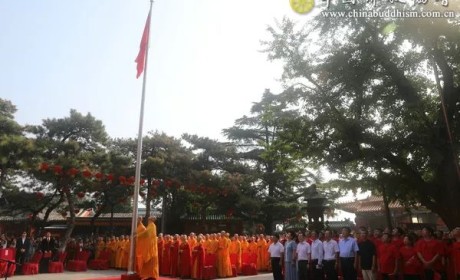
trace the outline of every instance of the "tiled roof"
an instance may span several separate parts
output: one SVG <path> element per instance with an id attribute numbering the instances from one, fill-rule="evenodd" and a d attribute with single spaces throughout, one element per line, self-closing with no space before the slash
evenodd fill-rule
<path id="1" fill-rule="evenodd" d="M 353 227 L 354 225 L 355 224 L 351 221 L 326 221 L 326 225 L 330 228 L 338 228 L 349 227 Z"/>
<path id="2" fill-rule="evenodd" d="M 239 219 L 233 216 L 228 216 L 221 214 L 213 214 L 209 215 L 206 215 L 206 220 L 220 220 Z M 202 216 L 200 215 L 185 215 L 181 217 L 181 219 L 186 220 L 202 220 Z"/>
<path id="3" fill-rule="evenodd" d="M 371 196 L 365 199 L 346 202 L 341 203 L 337 204 L 337 208 L 348 212 L 357 213 L 366 213 L 379 212 L 384 211 L 384 207 L 383 198 L 378 196 Z M 390 210 L 404 209 L 404 206 L 397 202 L 393 202 L 389 203 Z"/>

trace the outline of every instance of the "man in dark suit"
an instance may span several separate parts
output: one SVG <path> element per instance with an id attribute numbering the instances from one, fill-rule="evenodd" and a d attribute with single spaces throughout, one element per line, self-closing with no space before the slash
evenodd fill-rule
<path id="1" fill-rule="evenodd" d="M 56 244 L 55 240 L 51 237 L 51 233 L 47 232 L 40 245 L 40 249 L 43 253 L 42 260 L 41 258 L 39 272 L 42 273 L 47 273 L 48 271 L 48 265 L 54 254 L 56 250 Z"/>
<path id="2" fill-rule="evenodd" d="M 16 245 L 16 262 L 20 264 L 22 264 L 27 261 L 29 257 L 28 254 L 30 247 L 30 240 L 31 239 L 27 238 L 27 234 L 25 231 L 22 233 L 22 237 L 17 240 Z"/>

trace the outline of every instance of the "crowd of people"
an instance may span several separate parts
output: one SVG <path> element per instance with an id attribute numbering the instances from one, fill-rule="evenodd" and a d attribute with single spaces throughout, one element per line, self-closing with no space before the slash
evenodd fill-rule
<path id="1" fill-rule="evenodd" d="M 378 229 L 371 231 L 365 227 L 353 232 L 348 228 L 343 228 L 340 235 L 328 230 L 322 232 L 314 231 L 287 233 L 278 246 L 270 248 L 274 280 L 282 280 L 284 271 L 284 280 L 302 280 L 306 279 L 321 280 L 336 280 L 340 277 L 345 280 L 352 280 L 361 279 L 365 280 L 388 279 L 420 280 L 447 279 L 451 280 L 460 279 L 460 227 L 449 233 L 434 231 L 429 227 L 424 227 L 421 231 L 405 233 L 400 227 L 391 231 Z"/>
<path id="2" fill-rule="evenodd" d="M 213 266 L 218 278 L 232 277 L 243 273 L 244 265 L 251 261 L 255 270 L 260 272 L 271 271 L 275 280 L 353 280 L 360 279 L 367 280 L 386 279 L 423 280 L 460 280 L 460 227 L 449 233 L 435 231 L 428 227 L 416 232 L 405 232 L 400 228 L 388 230 L 361 228 L 355 231 L 344 227 L 340 233 L 330 230 L 320 231 L 310 230 L 284 233 L 279 235 L 231 235 L 226 232 L 207 234 L 156 234 L 155 218 L 151 218 L 146 226 L 139 219 L 137 229 L 134 268 L 143 279 L 157 279 L 160 275 L 170 277 L 200 279 L 206 278 L 204 266 Z M 71 239 L 66 245 L 67 259 L 73 259 L 80 250 L 90 251 L 93 259 L 97 259 L 103 251 L 110 251 L 110 267 L 123 270 L 128 270 L 131 243 L 130 236 L 118 236 L 78 239 Z M 25 231 L 21 237 L 8 240 L 4 234 L 0 236 L 1 248 L 16 247 L 16 261 L 18 265 L 26 262 L 35 251 L 40 250 L 49 256 L 40 262 L 40 272 L 47 272 L 47 264 L 55 256 L 60 243 L 51 237 L 50 233 L 39 239 L 28 238 Z"/>

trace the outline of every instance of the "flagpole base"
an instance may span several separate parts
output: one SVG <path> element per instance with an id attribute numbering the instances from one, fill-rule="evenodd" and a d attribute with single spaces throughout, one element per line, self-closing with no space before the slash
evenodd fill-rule
<path id="1" fill-rule="evenodd" d="M 121 275 L 121 280 L 139 280 L 141 279 L 139 275 L 135 273 L 134 274 L 130 274 L 126 273 Z"/>

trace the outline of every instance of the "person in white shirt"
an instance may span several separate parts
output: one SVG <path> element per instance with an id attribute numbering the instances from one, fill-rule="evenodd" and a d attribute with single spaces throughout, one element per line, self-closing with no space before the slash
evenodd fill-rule
<path id="1" fill-rule="evenodd" d="M 332 240 L 332 234 L 330 230 L 325 230 L 325 239 L 323 242 L 324 256 L 323 263 L 323 267 L 327 280 L 337 280 L 338 278 L 337 272 L 338 264 L 339 249 L 338 244 L 333 238 Z"/>
<path id="2" fill-rule="evenodd" d="M 282 274 L 281 267 L 283 261 L 284 253 L 284 246 L 279 242 L 279 234 L 273 234 L 272 239 L 273 243 L 269 246 L 268 251 L 270 253 L 272 270 L 273 274 L 274 280 L 283 280 Z"/>
<path id="3" fill-rule="evenodd" d="M 298 238 L 299 242 L 297 245 L 295 257 L 294 257 L 297 262 L 298 278 L 300 280 L 307 280 L 308 278 L 308 264 L 311 258 L 311 249 L 310 244 L 306 241 L 304 236 L 303 233 L 298 233 Z"/>
<path id="4" fill-rule="evenodd" d="M 311 233 L 311 238 L 312 242 L 311 247 L 311 264 L 312 276 L 314 280 L 321 280 L 325 277 L 323 277 L 323 272 L 322 263 L 324 256 L 323 244 L 322 243 L 318 238 L 318 231 L 316 230 L 312 230 Z"/>

